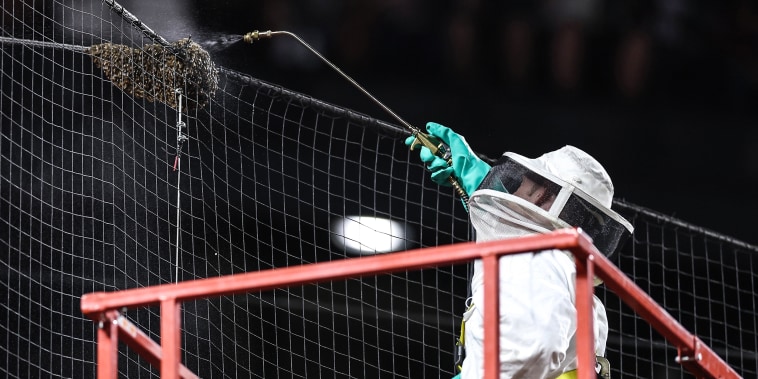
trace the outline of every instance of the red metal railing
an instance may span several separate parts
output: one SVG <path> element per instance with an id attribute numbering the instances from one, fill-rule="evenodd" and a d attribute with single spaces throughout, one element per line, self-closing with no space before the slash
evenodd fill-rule
<path id="1" fill-rule="evenodd" d="M 112 292 L 100 292 L 85 294 L 81 300 L 81 311 L 98 324 L 97 374 L 100 379 L 117 378 L 118 344 L 120 339 L 144 357 L 152 364 L 160 367 L 161 378 L 196 378 L 197 376 L 181 365 L 180 315 L 181 303 L 185 301 L 329 281 L 415 270 L 462 263 L 477 259 L 483 259 L 485 288 L 484 301 L 492 305 L 485 307 L 484 321 L 486 338 L 484 342 L 485 356 L 485 378 L 492 379 L 499 378 L 499 345 L 498 258 L 503 255 L 552 249 L 570 250 L 576 258 L 577 268 L 576 286 L 578 371 L 579 379 L 594 379 L 594 337 L 591 313 L 594 275 L 601 278 L 607 286 L 679 351 L 678 362 L 697 378 L 741 378 L 738 374 L 698 338 L 690 333 L 625 275 L 592 245 L 592 240 L 578 229 L 564 229 L 547 234 L 480 243 L 469 242 L 381 255 L 297 266 Z M 160 346 L 119 314 L 118 309 L 160 305 Z"/>

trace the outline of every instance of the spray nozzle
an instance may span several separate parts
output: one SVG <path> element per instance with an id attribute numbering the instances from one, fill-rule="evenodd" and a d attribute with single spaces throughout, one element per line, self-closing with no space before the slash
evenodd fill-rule
<path id="1" fill-rule="evenodd" d="M 243 35 L 243 41 L 251 44 L 255 41 L 259 40 L 262 38 L 269 38 L 272 36 L 273 32 L 270 30 L 262 32 L 255 30 L 256 31 L 249 32 Z"/>

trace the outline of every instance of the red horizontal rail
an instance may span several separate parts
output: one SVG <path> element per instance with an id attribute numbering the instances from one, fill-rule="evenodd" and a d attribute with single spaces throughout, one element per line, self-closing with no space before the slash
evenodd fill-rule
<path id="1" fill-rule="evenodd" d="M 679 350 L 681 364 L 699 378 L 740 378 L 740 376 L 696 337 L 691 334 L 597 250 L 590 239 L 578 229 L 564 229 L 547 234 L 480 243 L 469 242 L 381 255 L 267 270 L 114 292 L 98 292 L 86 294 L 81 299 L 81 312 L 98 322 L 114 310 L 161 304 L 161 333 L 165 356 L 161 363 L 161 373 L 174 378 L 179 370 L 179 304 L 184 301 L 221 296 L 365 276 L 422 269 L 483 259 L 485 263 L 485 301 L 496 306 L 485 308 L 485 336 L 496 336 L 485 341 L 486 361 L 485 372 L 488 378 L 496 378 L 499 365 L 498 304 L 497 256 L 552 249 L 571 250 L 577 259 L 577 310 L 579 319 L 578 344 L 580 367 L 594 367 L 589 357 L 594 356 L 591 309 L 592 279 L 595 274 L 627 304 Z M 593 372 L 579 369 L 580 379 L 592 378 Z M 172 330 L 176 335 L 166 336 Z"/>
<path id="2" fill-rule="evenodd" d="M 395 253 L 295 266 L 195 280 L 184 282 L 110 292 L 97 292 L 86 294 L 81 298 L 81 309 L 84 314 L 90 316 L 99 314 L 107 310 L 155 305 L 166 299 L 172 298 L 178 301 L 185 301 L 255 291 L 262 291 L 291 286 L 350 278 L 354 277 L 423 269 L 442 265 L 463 263 L 490 255 L 500 255 L 557 248 L 564 249 L 577 246 L 578 240 L 587 237 L 570 228 L 549 234 L 523 237 L 517 239 L 494 241 L 482 243 L 467 242 L 431 248 L 424 248 Z"/>

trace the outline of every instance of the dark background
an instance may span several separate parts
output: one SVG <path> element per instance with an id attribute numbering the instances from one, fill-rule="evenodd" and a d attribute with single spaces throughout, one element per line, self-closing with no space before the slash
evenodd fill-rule
<path id="1" fill-rule="evenodd" d="M 754 105 L 758 97 L 758 6 L 755 1 L 740 0 L 718 1 L 421 1 L 301 1 L 281 0 L 259 1 L 155 1 L 133 0 L 119 3 L 170 42 L 189 35 L 209 50 L 217 64 L 396 124 L 390 116 L 293 39 L 283 36 L 249 45 L 239 41 L 242 34 L 254 30 L 285 30 L 296 33 L 408 122 L 421 128 L 428 120 L 444 124 L 465 135 L 473 149 L 492 158 L 511 150 L 532 158 L 566 144 L 576 145 L 599 159 L 615 181 L 616 197 L 752 244 L 758 243 L 751 219 L 758 209 L 754 196 L 758 175 L 758 114 Z"/>

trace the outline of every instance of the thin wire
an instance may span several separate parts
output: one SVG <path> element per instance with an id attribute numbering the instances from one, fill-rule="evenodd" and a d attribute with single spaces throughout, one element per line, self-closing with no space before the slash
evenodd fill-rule
<path id="1" fill-rule="evenodd" d="M 181 175 L 180 166 L 180 161 L 178 156 L 177 156 L 175 168 L 176 171 L 180 171 L 177 174 L 177 183 L 176 216 L 176 222 L 177 226 L 176 230 L 175 245 L 176 250 L 175 255 L 175 282 L 179 283 L 179 270 L 180 248 L 181 217 L 180 210 L 180 199 L 181 195 L 180 184 Z"/>
<path id="2" fill-rule="evenodd" d="M 180 209 L 181 191 L 180 181 L 181 179 L 180 158 L 182 146 L 188 137 L 182 132 L 186 124 L 182 121 L 182 91 L 178 87 L 175 91 L 178 99 L 177 126 L 177 147 L 174 168 L 177 173 L 176 211 L 176 229 L 175 246 L 176 250 L 175 257 L 175 282 L 179 282 L 180 243 L 181 227 L 181 207 Z"/>

